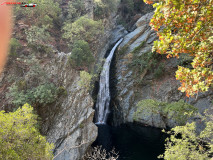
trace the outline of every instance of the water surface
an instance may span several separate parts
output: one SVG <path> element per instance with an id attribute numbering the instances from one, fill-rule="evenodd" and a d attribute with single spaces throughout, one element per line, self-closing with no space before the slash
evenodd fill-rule
<path id="1" fill-rule="evenodd" d="M 163 153 L 164 151 L 164 144 L 166 136 L 166 135 L 162 133 L 160 129 L 149 127 L 140 126 L 136 124 L 130 124 L 126 125 L 122 125 L 119 127 L 114 127 L 107 125 L 98 125 L 98 137 L 96 141 L 94 142 L 93 146 L 102 145 L 105 150 L 109 151 L 114 147 L 116 151 L 120 152 L 119 153 L 119 160 L 158 160 L 157 156 Z"/>

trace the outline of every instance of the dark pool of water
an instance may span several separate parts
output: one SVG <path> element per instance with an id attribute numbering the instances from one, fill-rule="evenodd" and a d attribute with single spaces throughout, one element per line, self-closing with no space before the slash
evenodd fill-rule
<path id="1" fill-rule="evenodd" d="M 122 125 L 118 127 L 114 127 L 107 125 L 98 125 L 98 137 L 96 141 L 94 142 L 93 146 L 102 145 L 102 147 L 108 151 L 109 151 L 114 147 L 117 152 L 119 152 L 119 160 L 158 160 L 157 156 L 163 153 L 164 151 L 164 144 L 166 136 L 166 135 L 162 133 L 160 129 L 158 129 L 150 127 L 146 127 L 140 126 L 136 124 L 129 124 L 125 125 Z"/>

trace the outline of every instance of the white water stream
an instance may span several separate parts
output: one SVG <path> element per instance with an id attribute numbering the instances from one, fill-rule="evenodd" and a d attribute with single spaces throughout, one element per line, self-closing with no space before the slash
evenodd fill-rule
<path id="1" fill-rule="evenodd" d="M 119 44 L 122 42 L 123 38 L 117 42 L 111 51 L 105 62 L 103 66 L 103 69 L 100 75 L 99 90 L 97 98 L 96 107 L 96 124 L 105 124 L 107 120 L 108 115 L 110 111 L 109 110 L 110 101 L 111 97 L 110 98 L 109 81 L 109 76 L 111 60 L 112 60 L 114 53 Z"/>

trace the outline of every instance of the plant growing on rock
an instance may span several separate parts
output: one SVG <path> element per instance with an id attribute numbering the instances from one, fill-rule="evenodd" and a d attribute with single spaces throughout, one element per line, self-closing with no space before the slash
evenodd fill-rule
<path id="1" fill-rule="evenodd" d="M 161 63 L 158 63 L 158 62 L 161 57 L 155 56 L 157 55 L 152 52 L 148 52 L 144 53 L 143 54 L 139 56 L 138 53 L 139 55 L 140 50 L 143 45 L 141 43 L 141 45 L 134 49 L 133 52 L 132 62 L 129 65 L 129 67 L 133 68 L 135 70 L 140 74 L 144 73 L 144 71 L 149 71 L 153 72 L 155 78 L 158 78 L 162 76 L 163 75 L 164 65 L 161 61 Z M 158 68 L 155 70 L 153 70 L 153 68 Z"/>
<path id="2" fill-rule="evenodd" d="M 161 54 L 167 54 L 167 58 L 172 57 L 178 57 L 182 53 L 188 54 L 189 56 L 193 57 L 193 61 L 191 64 L 193 68 L 192 69 L 181 66 L 179 66 L 176 75 L 176 79 L 181 82 L 181 87 L 179 87 L 180 92 L 185 92 L 187 97 L 192 96 L 199 92 L 203 92 L 208 91 L 209 88 L 212 87 L 213 81 L 213 61 L 212 63 L 213 56 L 212 52 L 213 48 L 213 38 L 212 33 L 213 23 L 212 19 L 213 9 L 213 0 L 150 0 L 145 0 L 146 3 L 150 4 L 156 2 L 153 6 L 156 8 L 155 13 L 150 23 L 153 29 L 156 30 L 160 41 L 155 41 L 152 49 Z"/>
<path id="3" fill-rule="evenodd" d="M 51 84 L 47 83 L 46 84 L 42 84 L 30 89 L 23 89 L 21 88 L 16 84 L 9 88 L 9 91 L 7 95 L 7 98 L 10 98 L 12 103 L 13 104 L 17 107 L 18 107 L 26 103 L 29 103 L 35 107 L 39 105 L 45 105 L 51 103 L 55 101 L 57 97 L 57 88 L 54 84 L 50 83 Z"/>
<path id="4" fill-rule="evenodd" d="M 119 55 L 124 55 L 127 51 L 129 46 L 127 45 L 123 46 L 123 47 L 119 49 Z"/>
<path id="5" fill-rule="evenodd" d="M 134 114 L 135 119 L 140 118 L 137 116 L 145 110 L 149 113 L 159 114 L 161 112 L 161 108 L 160 105 L 164 105 L 164 104 L 158 101 L 156 101 L 152 99 L 148 99 L 146 100 L 142 100 L 137 103 L 137 110 Z"/>
<path id="6" fill-rule="evenodd" d="M 69 1 L 68 4 L 68 11 L 67 11 L 68 13 L 67 18 L 69 22 L 74 22 L 74 21 L 85 13 L 85 6 L 83 0 L 75 0 L 73 1 Z"/>
<path id="7" fill-rule="evenodd" d="M 104 29 L 102 24 L 101 21 L 95 21 L 85 16 L 82 16 L 74 22 L 72 23 L 67 23 L 65 24 L 63 29 L 64 31 L 63 37 L 66 39 L 67 39 L 72 43 L 73 43 L 78 40 L 83 40 L 89 43 L 90 44 L 92 44 L 97 41 L 99 36 L 103 33 L 103 29 Z"/>
<path id="8" fill-rule="evenodd" d="M 86 91 L 86 92 L 89 91 L 91 83 L 92 78 L 93 76 L 89 74 L 89 73 L 85 71 L 81 71 L 80 74 L 80 82 L 79 80 L 78 85 Z"/>
<path id="9" fill-rule="evenodd" d="M 42 25 L 41 27 L 33 26 L 32 26 L 25 32 L 27 36 L 27 40 L 30 45 L 37 46 L 37 48 L 41 46 L 46 44 L 47 40 L 48 42 L 50 38 L 50 35 L 48 31 L 47 30 L 48 26 Z"/>
<path id="10" fill-rule="evenodd" d="M 0 159 L 12 159 L 16 160 L 37 159 L 44 159 L 49 160 L 53 158 L 53 155 L 51 150 L 54 148 L 54 145 L 47 142 L 45 137 L 44 137 L 39 133 L 39 129 L 37 127 L 37 120 L 38 116 L 34 114 L 33 113 L 33 108 L 27 104 L 24 105 L 24 106 L 18 109 L 14 112 L 5 113 L 4 111 L 0 111 L 0 142 L 1 140 L 0 147 Z"/>
<path id="11" fill-rule="evenodd" d="M 134 0 L 122 0 L 121 2 L 121 6 L 123 13 L 124 11 L 123 15 L 125 12 L 125 14 L 129 13 L 127 14 L 132 14 L 134 11 Z"/>
<path id="12" fill-rule="evenodd" d="M 66 93 L 65 89 L 63 92 L 60 87 L 58 88 L 55 84 L 51 83 L 50 78 L 50 76 L 42 69 L 38 59 L 34 56 L 30 57 L 28 58 L 30 59 L 18 60 L 21 62 L 28 68 L 22 71 L 25 73 L 21 78 L 16 77 L 16 81 L 9 88 L 9 90 L 6 95 L 12 104 L 16 107 L 22 106 L 23 104 L 28 103 L 34 107 L 35 107 L 48 104 L 54 102 L 59 95 Z"/>
<path id="13" fill-rule="evenodd" d="M 192 64 L 193 57 L 187 54 L 183 54 L 185 53 L 181 54 L 180 55 L 178 59 L 178 65 L 181 66 L 186 67 L 192 69 L 191 62 Z"/>
<path id="14" fill-rule="evenodd" d="M 154 76 L 155 78 L 159 78 L 163 75 L 164 71 L 164 66 L 165 68 L 164 63 L 161 63 L 157 65 L 157 69 L 155 70 L 154 71 Z"/>
<path id="15" fill-rule="evenodd" d="M 136 121 L 141 118 L 144 114 L 152 116 L 152 114 L 159 114 L 162 118 L 173 119 L 180 125 L 184 125 L 188 119 L 192 116 L 197 112 L 197 108 L 191 105 L 186 103 L 182 100 L 181 100 L 177 102 L 168 103 L 162 102 L 156 100 L 150 99 L 146 99 L 138 102 L 137 107 L 137 109 L 133 116 L 135 121 Z"/>
<path id="16" fill-rule="evenodd" d="M 189 113 L 196 113 L 198 109 L 193 106 L 189 104 L 184 102 L 183 100 L 179 100 L 178 102 L 173 102 L 168 104 L 164 107 L 163 112 L 168 115 L 168 118 L 174 118 L 179 124 L 180 125 L 184 125 L 190 116 L 194 115 Z"/>
<path id="17" fill-rule="evenodd" d="M 93 61 L 94 63 L 94 58 L 92 54 L 91 50 L 88 43 L 86 41 L 82 40 L 77 40 L 79 41 L 75 41 L 73 45 L 72 53 L 69 58 L 69 61 L 72 66 L 77 67 L 89 67 L 92 63 Z"/>
<path id="18" fill-rule="evenodd" d="M 140 115 L 151 116 L 152 120 L 152 125 L 153 123 L 153 115 L 159 115 L 157 114 L 161 115 L 162 111 L 161 112 L 162 108 L 160 105 L 165 105 L 161 103 L 161 102 L 153 100 L 154 99 L 146 99 L 148 100 L 143 100 L 138 102 L 137 107 L 137 109 L 133 116 L 135 122 L 136 121 L 141 120 L 139 119 L 143 117 Z"/>
<path id="19" fill-rule="evenodd" d="M 53 30 L 56 29 L 57 25 L 60 23 L 59 18 L 61 12 L 61 8 L 59 6 L 58 2 L 55 2 L 55 0 L 34 0 L 33 2 L 38 4 L 35 10 L 33 8 L 33 10 L 28 7 L 24 10 L 19 7 L 21 6 L 15 6 L 14 9 L 14 17 L 16 17 L 15 21 L 19 27 L 18 28 L 20 33 L 19 36 L 20 39 L 25 40 L 25 35 L 26 33 L 28 43 L 31 45 L 28 45 L 37 51 L 35 52 L 51 52 L 50 47 L 47 46 L 48 43 L 53 42 L 53 38 L 51 37 L 54 37 L 55 33 Z"/>
<path id="20" fill-rule="evenodd" d="M 132 61 L 129 65 L 129 67 L 131 67 L 136 70 L 138 70 L 139 73 L 141 73 L 147 68 L 148 70 L 151 66 L 151 62 L 153 58 L 154 54 L 155 53 L 149 52 L 148 53 L 144 53 L 142 56 L 138 56 L 137 53 L 134 53 L 133 56 Z"/>
<path id="21" fill-rule="evenodd" d="M 62 86 L 61 86 L 57 88 L 57 95 L 59 96 L 63 96 L 61 95 L 67 96 L 67 94 L 68 94 L 66 89 Z"/>
<path id="22" fill-rule="evenodd" d="M 47 104 L 51 103 L 55 101 L 57 97 L 57 87 L 52 83 L 48 83 L 50 84 L 44 84 L 37 86 L 39 87 L 34 88 L 30 91 L 28 91 L 29 95 L 32 95 L 31 99 L 33 104 L 35 103 L 35 104 L 39 103 L 37 104 Z"/>

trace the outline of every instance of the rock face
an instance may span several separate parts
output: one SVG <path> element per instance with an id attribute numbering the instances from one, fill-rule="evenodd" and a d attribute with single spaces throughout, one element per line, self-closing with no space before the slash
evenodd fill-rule
<path id="1" fill-rule="evenodd" d="M 128 33 L 125 28 L 121 25 L 116 26 L 114 25 L 110 25 L 112 26 L 107 26 L 107 27 L 103 36 L 100 40 L 100 43 L 97 49 L 98 53 L 97 55 L 96 64 L 101 64 L 101 62 L 106 54 L 109 48 L 110 50 L 116 42 L 123 37 Z M 115 23 L 115 22 L 117 18 L 115 17 L 110 17 L 109 20 L 111 19 L 112 20 L 106 23 L 116 24 Z"/>
<path id="2" fill-rule="evenodd" d="M 83 89 L 79 87 L 78 82 L 80 80 L 79 71 L 77 71 L 68 65 L 67 61 L 69 54 L 62 53 L 43 54 L 41 59 L 39 60 L 39 64 L 43 71 L 45 75 L 49 76 L 48 83 L 54 83 L 60 91 L 57 96 L 57 100 L 50 104 L 46 104 L 40 105 L 34 108 L 34 109 L 38 114 L 41 119 L 41 124 L 40 122 L 41 133 L 47 137 L 47 141 L 55 144 L 54 152 L 55 156 L 54 160 L 79 160 L 85 153 L 90 147 L 97 137 L 98 131 L 96 126 L 93 122 L 94 113 L 93 106 L 93 100 L 89 94 L 85 93 Z M 16 81 L 12 79 L 16 79 L 18 80 L 27 78 L 21 73 L 26 73 L 27 71 L 23 69 L 23 66 L 28 66 L 23 61 L 19 62 L 19 60 L 13 59 L 13 61 L 9 60 L 4 72 L 0 75 L 0 102 L 1 106 L 0 110 L 12 111 L 14 106 L 10 104 L 10 99 L 7 98 L 6 93 L 8 93 L 8 87 L 12 85 Z M 43 76 L 39 74 L 41 77 Z"/>
<path id="3" fill-rule="evenodd" d="M 162 75 L 160 78 L 156 78 L 153 73 L 144 68 L 143 73 L 137 73 L 137 70 L 128 66 L 131 64 L 132 60 L 135 50 L 139 50 L 137 56 L 143 57 L 147 53 L 151 52 L 153 41 L 157 40 L 157 36 L 155 32 L 150 28 L 149 24 L 150 20 L 153 15 L 153 11 L 141 17 L 136 23 L 137 28 L 133 31 L 125 36 L 123 41 L 119 47 L 119 50 L 116 56 L 116 70 L 115 77 L 117 81 L 116 90 L 117 88 L 117 96 L 113 98 L 116 99 L 117 103 L 113 109 L 114 113 L 114 119 L 116 118 L 115 124 L 123 123 L 128 122 L 133 122 L 134 118 L 133 116 L 137 109 L 137 104 L 140 100 L 149 99 L 154 99 L 165 102 L 175 102 L 181 99 L 183 99 L 187 102 L 197 107 L 201 114 L 205 109 L 213 107 L 211 102 L 213 98 L 213 92 L 211 91 L 199 95 L 197 99 L 189 98 L 191 99 L 186 98 L 184 94 L 178 91 L 179 83 L 175 78 L 175 72 L 177 69 L 178 63 L 177 59 L 171 58 L 170 59 L 162 58 L 157 62 L 157 67 L 151 69 L 155 71 L 160 67 L 160 63 L 164 63 L 164 67 L 162 71 Z M 141 116 L 137 121 L 138 122 L 147 125 L 162 128 L 169 127 L 173 127 L 178 124 L 171 118 L 166 118 L 157 113 L 153 114 L 148 114 L 144 112 Z"/>
<path id="4" fill-rule="evenodd" d="M 55 160 L 77 160 L 81 158 L 87 150 L 90 145 L 94 142 L 97 136 L 97 128 L 93 122 L 94 111 L 93 108 L 93 101 L 89 94 L 84 92 L 78 85 L 77 82 L 80 80 L 79 73 L 73 69 L 69 69 L 67 65 L 67 58 L 69 54 L 60 53 L 57 58 L 53 58 L 50 62 L 46 63 L 42 68 L 45 68 L 47 73 L 48 73 L 56 84 L 61 84 L 65 89 L 66 95 L 62 95 L 57 102 L 51 105 L 39 108 L 39 114 L 43 120 L 42 127 L 42 131 L 47 137 L 47 141 L 54 143 L 56 147 L 54 151 L 55 155 Z"/>

